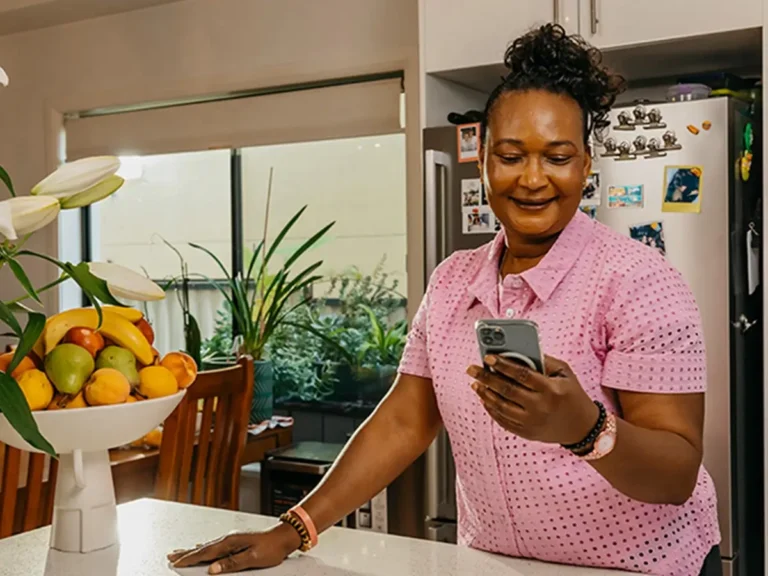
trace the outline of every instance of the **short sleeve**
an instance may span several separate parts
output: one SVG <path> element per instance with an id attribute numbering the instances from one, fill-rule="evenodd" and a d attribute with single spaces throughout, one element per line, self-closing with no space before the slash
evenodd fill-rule
<path id="1" fill-rule="evenodd" d="M 621 283 L 606 316 L 607 353 L 603 369 L 602 385 L 614 389 L 638 392 L 659 393 L 698 393 L 706 390 L 706 357 L 699 311 L 692 293 L 679 272 L 665 262 L 658 264 L 654 263 L 640 273 L 627 275 Z"/>
<path id="2" fill-rule="evenodd" d="M 430 294 L 431 289 L 428 289 L 422 300 L 411 326 L 399 367 L 398 372 L 402 374 L 406 374 L 428 379 L 432 378 L 429 362 L 427 340 L 427 322 L 429 310 Z"/>

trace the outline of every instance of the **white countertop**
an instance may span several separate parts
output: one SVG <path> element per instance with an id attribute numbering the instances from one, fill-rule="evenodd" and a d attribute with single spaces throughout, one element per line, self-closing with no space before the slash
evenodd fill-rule
<path id="1" fill-rule="evenodd" d="M 233 530 L 259 529 L 272 525 L 275 519 L 265 517 L 153 500 L 145 499 L 118 506 L 121 547 L 86 555 L 59 553 L 48 549 L 49 527 L 0 540 L 0 576 L 163 576 L 167 575 L 200 576 L 208 573 L 206 567 L 176 570 L 170 568 L 164 556 L 171 550 L 193 546 Z M 241 573 L 263 576 L 458 576 L 482 575 L 505 576 L 618 576 L 617 572 L 595 569 L 574 568 L 500 557 L 457 546 L 360 531 L 334 528 L 321 536 L 321 544 L 308 555 L 298 555 L 277 568 L 263 571 Z"/>

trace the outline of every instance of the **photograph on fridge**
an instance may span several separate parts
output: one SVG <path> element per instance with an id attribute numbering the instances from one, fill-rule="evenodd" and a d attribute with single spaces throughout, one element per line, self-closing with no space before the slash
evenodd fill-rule
<path id="1" fill-rule="evenodd" d="M 587 178 L 582 194 L 581 206 L 600 206 L 601 186 L 600 173 L 597 171 L 592 171 Z"/>
<path id="2" fill-rule="evenodd" d="M 463 230 L 464 234 L 488 234 L 494 232 L 495 223 L 495 219 L 489 208 L 485 207 L 473 207 L 468 208 L 463 208 Z"/>
<path id="3" fill-rule="evenodd" d="M 642 208 L 644 204 L 643 185 L 628 185 L 626 186 L 610 186 L 608 189 L 608 208 L 622 208 L 629 207 Z"/>
<path id="4" fill-rule="evenodd" d="M 697 213 L 701 212 L 701 200 L 703 168 L 699 166 L 673 166 L 665 166 L 664 172 L 663 203 L 662 210 L 666 212 L 676 212 Z"/>
<path id="5" fill-rule="evenodd" d="M 580 210 L 592 219 L 596 219 L 597 217 L 597 206 L 580 206 Z"/>
<path id="6" fill-rule="evenodd" d="M 457 126 L 458 156 L 460 163 L 477 161 L 479 157 L 480 124 L 478 123 Z"/>
<path id="7" fill-rule="evenodd" d="M 658 251 L 662 256 L 666 256 L 666 249 L 663 229 L 663 225 L 661 221 L 656 221 L 652 222 L 630 226 L 630 237 Z"/>
<path id="8" fill-rule="evenodd" d="M 461 187 L 462 207 L 474 207 L 482 205 L 487 205 L 487 201 L 483 203 L 484 195 L 480 179 L 461 179 Z"/>

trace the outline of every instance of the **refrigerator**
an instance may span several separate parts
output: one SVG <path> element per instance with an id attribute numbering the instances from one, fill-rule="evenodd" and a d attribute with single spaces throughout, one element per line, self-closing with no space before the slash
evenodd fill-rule
<path id="1" fill-rule="evenodd" d="M 763 573 L 763 456 L 761 232 L 762 156 L 760 106 L 725 97 L 685 102 L 643 103 L 614 109 L 611 114 L 611 125 L 592 146 L 593 168 L 583 195 L 582 210 L 613 229 L 659 250 L 683 275 L 694 294 L 701 313 L 707 356 L 708 379 L 704 439 L 704 464 L 716 484 L 722 538 L 721 547 L 725 576 L 750 576 Z M 485 198 L 481 189 L 479 202 L 474 191 L 478 174 L 476 162 L 468 161 L 471 139 L 454 126 L 424 130 L 426 275 L 455 250 L 477 247 L 493 239 L 495 221 L 485 222 Z M 443 432 L 429 449 L 426 459 L 426 532 L 430 539 L 456 541 L 455 471 L 447 438 Z"/>

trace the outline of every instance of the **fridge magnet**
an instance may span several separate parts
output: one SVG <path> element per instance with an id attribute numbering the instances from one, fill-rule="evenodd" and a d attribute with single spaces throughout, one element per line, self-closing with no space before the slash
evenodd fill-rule
<path id="1" fill-rule="evenodd" d="M 617 116 L 617 120 L 618 124 L 614 126 L 614 129 L 618 131 L 634 131 L 636 128 L 629 112 L 625 111 L 621 111 Z"/>
<path id="2" fill-rule="evenodd" d="M 697 213 L 701 212 L 701 191 L 703 171 L 702 166 L 666 166 L 664 173 L 664 193 L 662 210 L 666 212 L 676 212 Z"/>
<path id="3" fill-rule="evenodd" d="M 694 135 L 698 135 L 699 133 L 699 128 L 691 124 L 686 127 L 689 132 Z"/>
<path id="4" fill-rule="evenodd" d="M 662 256 L 666 256 L 665 239 L 664 241 L 663 225 L 661 221 L 655 221 L 649 223 L 630 226 L 630 237 L 648 246 L 657 250 Z"/>
<path id="5" fill-rule="evenodd" d="M 597 217 L 597 206 L 580 206 L 580 210 L 592 219 L 596 219 Z"/>
<path id="6" fill-rule="evenodd" d="M 461 179 L 462 207 L 474 207 L 482 205 L 482 199 L 481 182 L 479 178 L 475 179 Z"/>
<path id="7" fill-rule="evenodd" d="M 479 157 L 480 123 L 466 124 L 457 126 L 457 135 L 458 157 L 460 163 L 477 161 Z"/>
<path id="8" fill-rule="evenodd" d="M 747 123 L 744 130 L 743 139 L 743 143 L 744 149 L 740 155 L 739 166 L 742 180 L 745 182 L 749 180 L 753 156 L 752 150 L 754 139 L 753 129 L 751 123 Z"/>
<path id="9" fill-rule="evenodd" d="M 488 234 L 494 231 L 493 215 L 488 207 L 471 207 L 467 208 L 463 208 L 463 234 Z"/>
<path id="10" fill-rule="evenodd" d="M 579 206 L 599 206 L 601 194 L 600 171 L 593 170 L 587 178 L 582 194 L 582 199 Z"/>
<path id="11" fill-rule="evenodd" d="M 711 129 L 712 125 L 711 121 L 705 120 L 707 121 L 702 122 L 702 129 L 706 131 L 708 131 Z"/>
<path id="12" fill-rule="evenodd" d="M 651 138 L 647 144 L 648 151 L 645 157 L 647 159 L 662 157 L 667 156 L 666 152 L 662 151 L 662 146 L 660 141 L 656 138 Z"/>
<path id="13" fill-rule="evenodd" d="M 647 122 L 644 126 L 644 129 L 649 130 L 654 130 L 663 129 L 667 127 L 666 123 L 663 122 L 662 117 L 661 111 L 657 108 L 652 108 L 647 115 Z"/>
<path id="14" fill-rule="evenodd" d="M 643 208 L 643 185 L 631 185 L 629 186 L 611 186 L 608 190 L 608 208 L 619 208 L 630 207 Z"/>
<path id="15" fill-rule="evenodd" d="M 611 157 L 618 156 L 618 146 L 616 140 L 612 137 L 608 137 L 603 141 L 603 145 L 604 151 L 602 155 L 604 157 Z"/>
<path id="16" fill-rule="evenodd" d="M 636 154 L 632 153 L 632 144 L 628 141 L 621 141 L 618 146 L 618 157 L 614 158 L 617 161 L 633 160 L 637 158 Z"/>
<path id="17" fill-rule="evenodd" d="M 670 151 L 671 150 L 681 150 L 682 148 L 678 141 L 676 134 L 673 130 L 668 130 L 663 134 L 662 138 L 664 145 L 664 150 Z"/>

